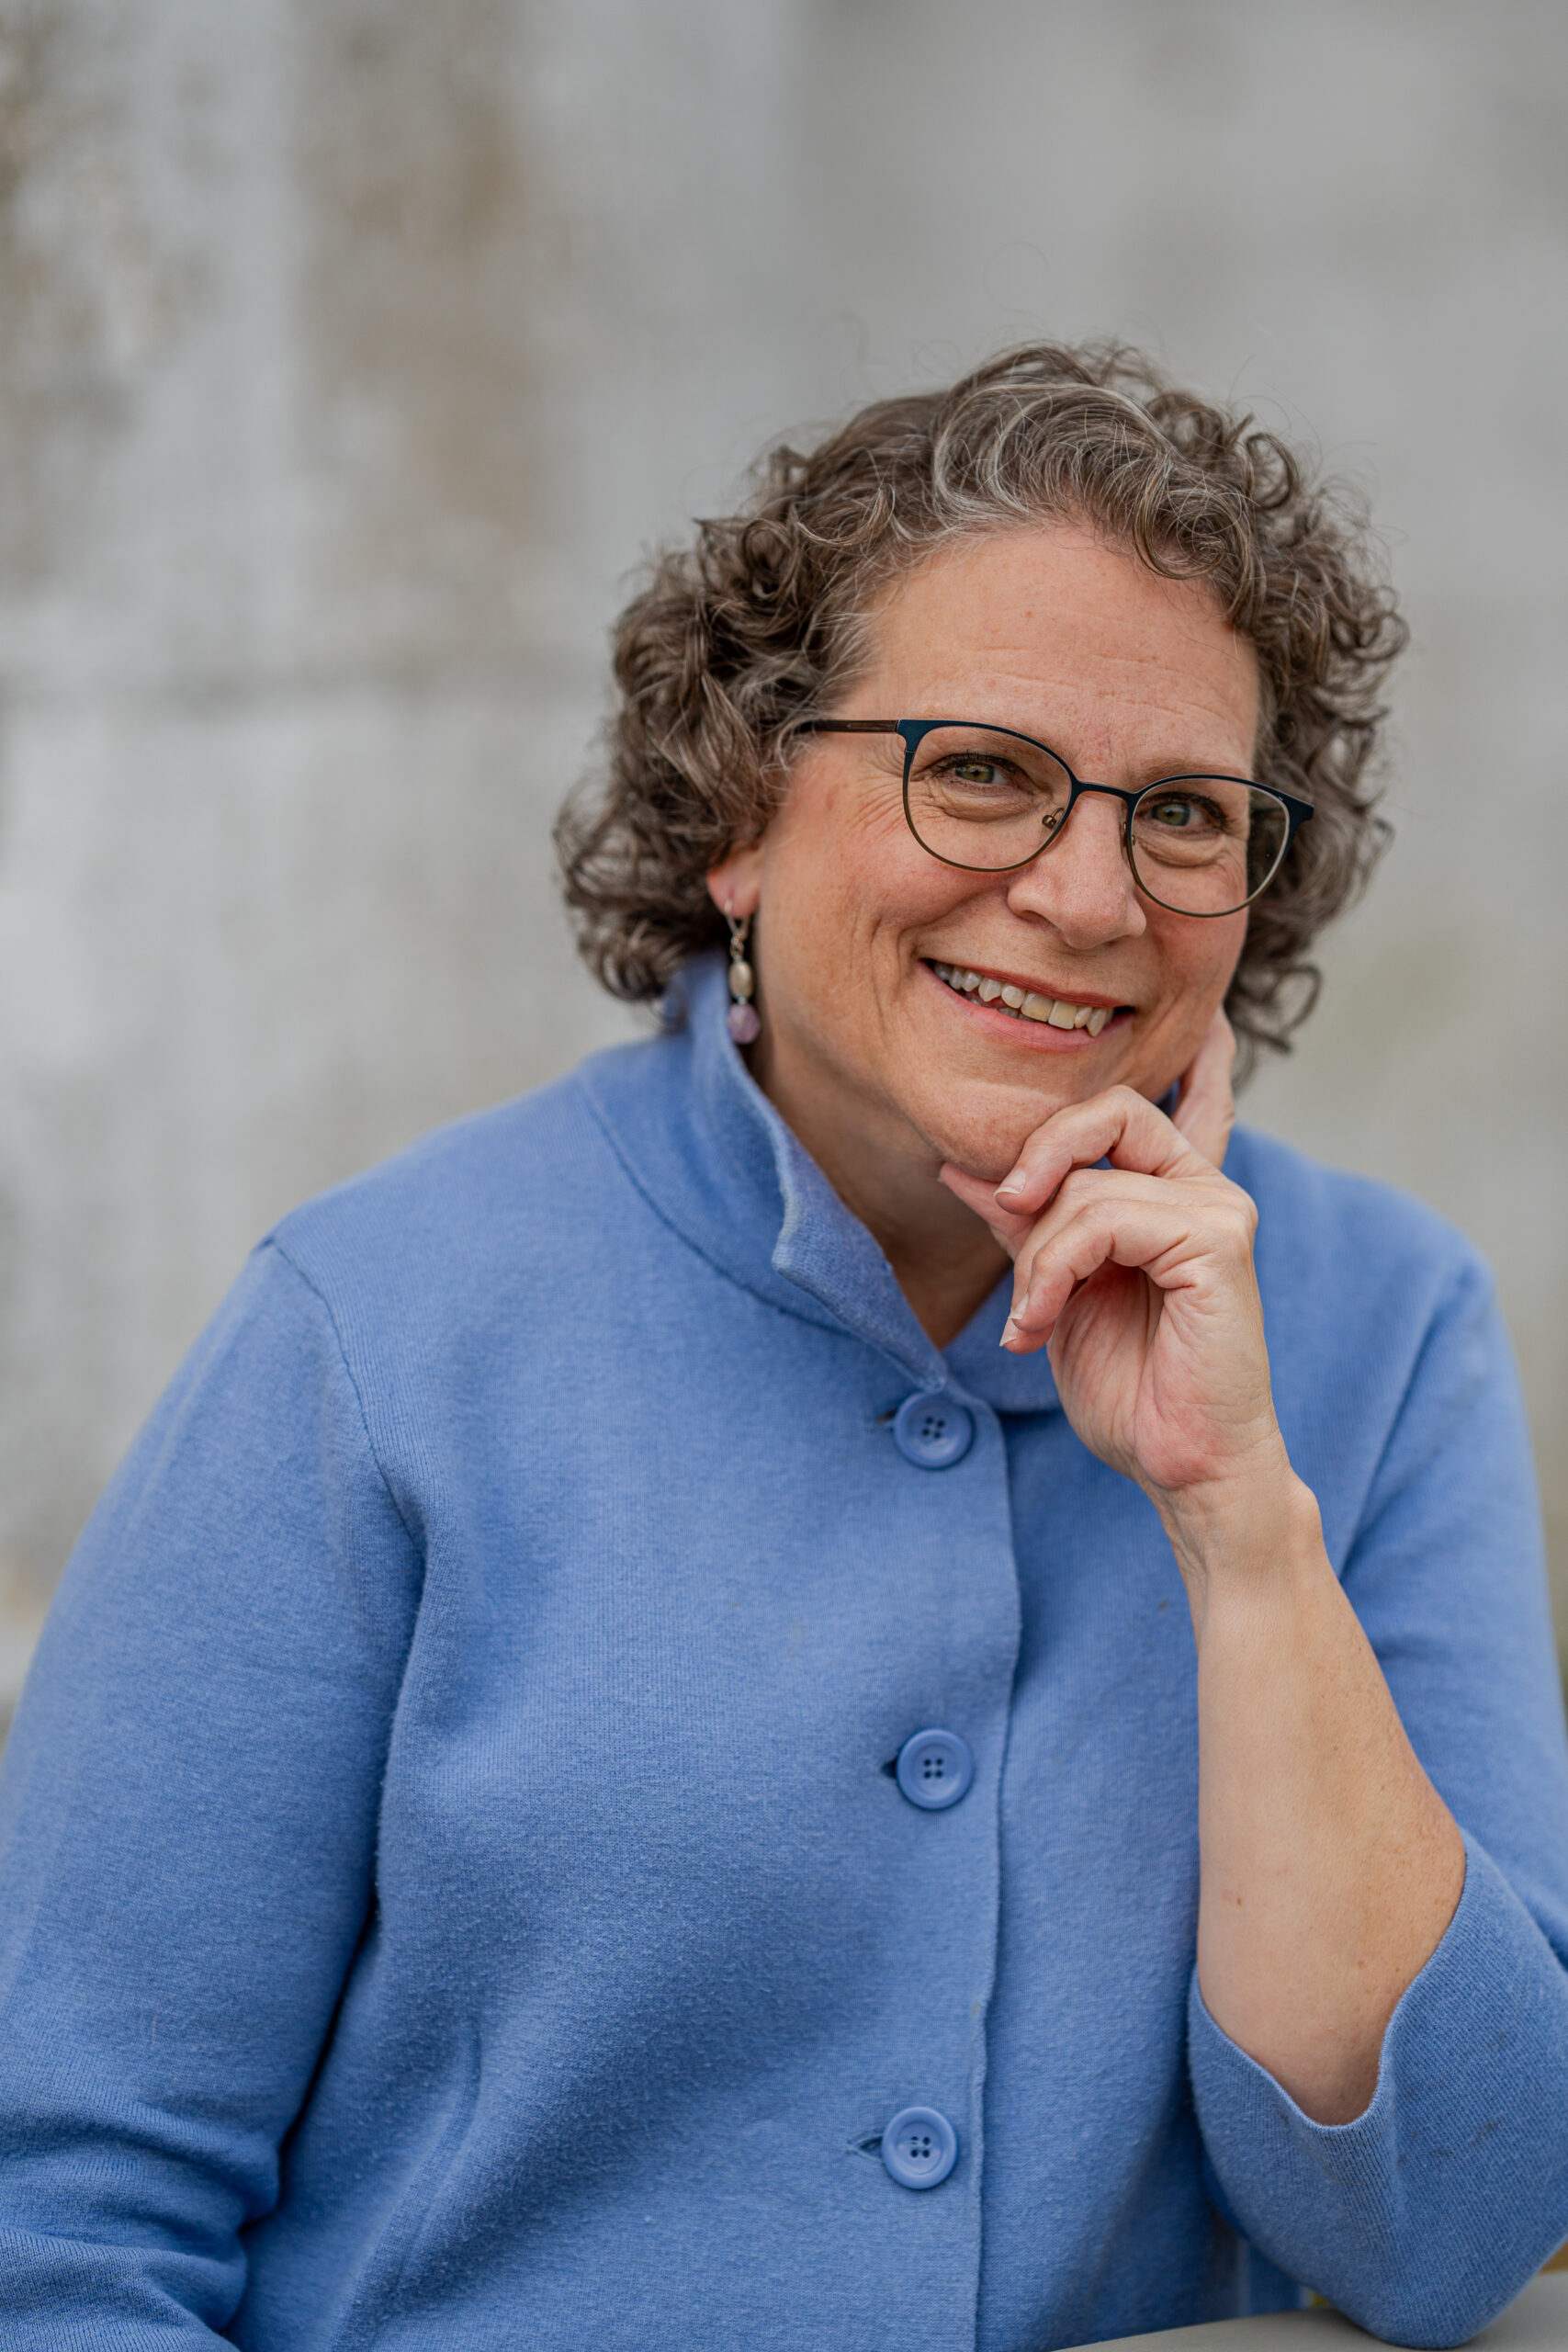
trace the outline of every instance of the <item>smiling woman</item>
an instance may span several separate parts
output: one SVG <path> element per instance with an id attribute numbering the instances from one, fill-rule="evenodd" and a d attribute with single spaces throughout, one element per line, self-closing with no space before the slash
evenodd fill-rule
<path id="1" fill-rule="evenodd" d="M 1258 727 L 1258 662 L 1204 582 L 1164 578 L 1081 525 L 1050 522 L 973 537 L 921 560 L 863 619 L 861 673 L 836 698 L 837 715 L 795 751 L 784 804 L 760 834 L 714 868 L 707 880 L 717 903 L 737 918 L 757 917 L 762 1025 L 752 1061 L 760 1084 L 849 1204 L 880 1237 L 905 1292 L 940 1346 L 957 1335 L 996 1282 L 995 1243 L 931 1182 L 941 1159 L 1000 1179 L 1030 1130 L 1056 1107 L 1119 1083 L 1157 1099 L 1189 1067 L 1229 987 L 1246 938 L 1246 781 L 1255 752 Z M 1145 834 L 1174 811 L 1170 794 L 1223 847 L 1195 869 L 1148 853 Z M 883 713 L 977 709 L 992 728 L 841 733 Z M 1164 890 L 1219 868 L 1219 904 L 1201 922 L 1150 897 L 1144 881 L 1151 867 Z M 1031 999 L 1089 1008 L 1082 1028 L 1014 1018 L 1007 994 Z M 939 981 L 939 963 L 977 973 L 972 993 Z M 1058 745 L 1056 781 L 1025 728 Z M 1218 791 L 1229 793 L 1236 834 L 1226 847 Z M 1115 782 L 1074 794 L 1074 769 Z M 1002 841 L 990 817 L 1002 799 Z"/>
<path id="2" fill-rule="evenodd" d="M 1254 663 L 1259 705 L 1245 773 L 1317 814 L 1252 917 L 1227 1002 L 1242 1047 L 1283 1043 L 1313 1003 L 1312 938 L 1358 891 L 1385 839 L 1363 782 L 1376 745 L 1382 682 L 1405 635 L 1350 501 L 1311 478 L 1280 439 L 1165 381 L 1135 353 L 1110 345 L 1083 352 L 1037 345 L 1006 355 L 942 394 L 875 405 L 807 456 L 782 446 L 764 459 L 749 508 L 701 525 L 693 548 L 667 554 L 623 619 L 615 655 L 622 698 L 612 732 L 609 789 L 570 812 L 561 831 L 570 899 L 580 913 L 584 951 L 611 989 L 637 999 L 659 995 L 692 955 L 720 937 L 700 877 L 730 842 L 760 831 L 783 795 L 804 713 L 829 710 L 839 690 L 863 669 L 870 619 L 929 557 L 1046 519 L 1081 527 L 1134 556 L 1151 582 L 1200 582 Z M 1135 652 L 1123 681 L 1138 700 Z M 942 716 L 998 718 L 987 707 Z"/>
<path id="3" fill-rule="evenodd" d="M 662 561 L 621 625 L 609 777 L 562 819 L 566 882 L 591 962 L 622 994 L 662 1004 L 660 1032 L 297 1211 L 263 1245 L 94 1517 L 46 1634 L 5 1761 L 0 2139 L 6 2344 L 621 2347 L 847 2352 L 894 2342 L 1032 2352 L 1324 2295 L 1397 2344 L 1457 2345 L 1498 2310 L 1568 2230 L 1568 1767 L 1518 1399 L 1485 1270 L 1424 1209 L 1231 1126 L 1234 1045 L 1282 1040 L 1309 999 L 1309 944 L 1380 844 L 1364 778 L 1397 622 L 1352 530 L 1283 448 L 1115 354 L 1032 347 L 940 393 L 870 409 L 812 455 L 771 458 L 750 507 Z"/>

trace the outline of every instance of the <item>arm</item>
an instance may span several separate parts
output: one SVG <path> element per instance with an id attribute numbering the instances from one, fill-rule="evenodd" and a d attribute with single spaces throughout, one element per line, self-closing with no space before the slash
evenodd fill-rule
<path id="1" fill-rule="evenodd" d="M 1397 2342 L 1448 2345 L 1469 2337 L 1519 2288 L 1568 2232 L 1568 1774 L 1527 1438 L 1507 1343 L 1483 1270 L 1457 1249 L 1418 1312 L 1397 1417 L 1382 1430 L 1354 1526 L 1340 1530 L 1346 1592 L 1381 1666 L 1410 1741 L 1464 1830 L 1468 1866 L 1459 1908 L 1434 1952 L 1398 2003 L 1382 2041 L 1376 2088 L 1365 2110 L 1338 2127 L 1316 2124 L 1212 2019 L 1194 1979 L 1190 2006 L 1190 2052 L 1196 2105 L 1221 2199 L 1243 2231 L 1283 2268 Z M 1355 1443 L 1331 1404 L 1303 1445 Z"/>
<path id="2" fill-rule="evenodd" d="M 1411 2341 L 1450 2342 L 1490 2315 L 1568 2225 L 1561 2100 L 1568 2076 L 1568 1982 L 1540 1931 L 1483 1853 L 1470 1864 L 1446 1798 L 1467 1784 L 1457 1772 L 1440 1795 L 1417 1758 L 1369 1636 L 1325 1554 L 1314 1501 L 1292 1467 L 1274 1418 L 1252 1256 L 1253 1206 L 1157 1112 L 1135 1097 L 1111 1094 L 1058 1115 L 1032 1136 L 989 1216 L 1016 1255 L 1014 1346 L 1049 1345 L 1064 1404 L 1082 1439 L 1150 1494 L 1170 1537 L 1190 1599 L 1199 1655 L 1201 1893 L 1193 2071 L 1206 2140 L 1241 2224 L 1271 2256 L 1364 2320 Z M 1415 1476 L 1428 1502 L 1426 1558 L 1455 1566 L 1414 1585 L 1423 1622 L 1385 1642 L 1396 1668 L 1453 1637 L 1461 1648 L 1420 1728 L 1455 1725 L 1466 1676 L 1497 1669 L 1487 1699 L 1506 1753 L 1510 1716 L 1542 1711 L 1541 1659 L 1505 1656 L 1492 1628 L 1526 1623 L 1550 1668 L 1538 1599 L 1494 1589 L 1483 1643 L 1453 1610 L 1454 1578 L 1488 1581 L 1488 1543 L 1456 1516 L 1458 1486 Z M 1501 1493 L 1529 1510 L 1529 1459 L 1497 1432 L 1498 1368 L 1494 1346 L 1487 1418 L 1474 1409 L 1430 1442 L 1477 1503 Z M 1476 2051 L 1514 2048 L 1524 2080 L 1506 2098 L 1494 2064 L 1465 2077 L 1444 1982 L 1468 1998 L 1461 2028 Z M 1495 2179 L 1452 2160 L 1478 2134 Z M 1560 1800 L 1562 1773 L 1555 1750 L 1540 1786 Z M 1469 1342 L 1456 1339 L 1436 1355 L 1462 1363 Z M 982 1187 L 949 1178 L 979 1208 Z M 1532 1571 L 1529 1536 L 1512 1549 Z M 1417 2114 L 1416 2145 L 1397 2143 Z M 1411 1608 L 1408 1562 L 1397 1582 Z"/>
<path id="3" fill-rule="evenodd" d="M 1325 1555 L 1314 1499 L 1291 1471 L 1280 1444 L 1277 1455 L 1223 1486 L 1161 1498 L 1161 1515 L 1188 1589 L 1198 1650 L 1201 1881 L 1197 1975 L 1210 2017 L 1319 2123 L 1339 2124 L 1359 2115 L 1372 2098 L 1384 2031 L 1401 1996 L 1435 1950 L 1459 1903 L 1466 1869 L 1460 1829 L 1413 1752 L 1379 1663 Z"/>
<path id="4" fill-rule="evenodd" d="M 7 1748 L 0 1803 L 0 2336 L 17 2351 L 75 2340 L 140 2351 L 218 2339 L 244 2288 L 241 2231 L 276 2201 L 279 2143 L 304 2097 L 370 1901 L 376 1812 L 388 1731 L 417 1589 L 415 1553 L 372 1456 L 357 1399 L 322 1302 L 275 1249 L 260 1251 L 163 1403 L 89 1524 L 57 1599 Z"/>
<path id="5" fill-rule="evenodd" d="M 1201 1871 L 1199 1978 L 1211 2016 L 1319 2122 L 1342 2122 L 1362 2110 L 1372 2092 L 1382 2035 L 1398 1999 L 1435 1948 L 1458 1903 L 1465 1870 L 1460 1830 L 1413 1754 L 1378 1664 L 1326 1556 L 1314 1498 L 1293 1472 L 1274 1412 L 1253 1252 L 1255 1207 L 1218 1170 L 1229 1125 L 1229 1031 L 1221 1026 L 1185 1090 L 1182 1114 L 1207 1153 L 1141 1097 L 1121 1089 L 1058 1114 L 1033 1134 L 994 1198 L 958 1180 L 1015 1255 L 1014 1307 L 1004 1343 L 1022 1353 L 1047 1344 L 1064 1407 L 1079 1438 L 1150 1495 L 1187 1585 L 1198 1651 Z"/>

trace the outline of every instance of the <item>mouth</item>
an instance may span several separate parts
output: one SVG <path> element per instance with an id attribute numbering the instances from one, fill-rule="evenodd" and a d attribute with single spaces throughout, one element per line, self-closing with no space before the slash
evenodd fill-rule
<path id="1" fill-rule="evenodd" d="M 927 967 L 953 993 L 969 1001 L 1019 1021 L 1049 1026 L 1059 1031 L 1085 1031 L 1089 1038 L 1097 1038 L 1110 1021 L 1134 1009 L 1111 1002 L 1053 998 L 1013 978 L 964 967 L 930 961 Z"/>

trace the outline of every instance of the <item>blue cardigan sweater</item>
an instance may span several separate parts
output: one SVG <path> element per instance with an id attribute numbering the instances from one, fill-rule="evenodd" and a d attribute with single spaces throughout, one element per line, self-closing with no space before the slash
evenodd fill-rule
<path id="1" fill-rule="evenodd" d="M 1419 1206 L 1241 1133 L 1228 1166 L 1260 1204 L 1259 1259 L 1280 1421 L 1413 1740 L 1470 1841 L 1460 1910 L 1389 2027 L 1374 2102 L 1348 2126 L 1318 2127 L 1208 2018 L 1192 1980 L 1197 1882 L 1193 1645 L 1179 1577 L 1151 1507 L 1073 1437 L 1044 1361 L 1000 1353 L 1001 1293 L 943 1356 L 919 1329 L 877 1251 L 754 1088 L 724 1033 L 722 975 L 706 969 L 682 1033 L 602 1057 L 547 1092 L 456 1126 L 289 1217 L 257 1252 L 104 1498 L 61 1589 L 6 1757 L 0 1887 L 0 2339 L 10 2351 L 155 2352 L 226 2338 L 257 2352 L 879 2352 L 888 2345 L 1030 2352 L 1293 2300 L 1300 2280 L 1399 2343 L 1457 2344 L 1515 2292 L 1568 2227 L 1568 1775 L 1520 1407 L 1486 1276 L 1464 1243 Z M 939 1724 L 968 1744 L 974 1784 L 945 1810 L 908 1803 L 888 1768 L 911 1733 Z M 909 2189 L 882 2162 L 885 2126 L 910 2106 L 948 2119 L 958 2156 L 939 2187 Z M 931 1392 L 973 1442 L 944 1467 L 901 1450 L 894 1415 Z"/>

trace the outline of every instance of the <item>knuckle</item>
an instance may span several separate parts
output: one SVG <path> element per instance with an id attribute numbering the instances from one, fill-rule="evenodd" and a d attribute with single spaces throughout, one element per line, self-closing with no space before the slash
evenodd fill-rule
<path id="1" fill-rule="evenodd" d="M 1233 1253 L 1239 1259 L 1250 1260 L 1256 1233 L 1256 1216 L 1234 1211 L 1228 1214 L 1226 1221 L 1228 1241 Z"/>
<path id="2" fill-rule="evenodd" d="M 1229 1208 L 1250 1238 L 1256 1234 L 1258 1223 L 1258 1211 L 1255 1200 L 1239 1186 L 1223 1178 Z"/>

